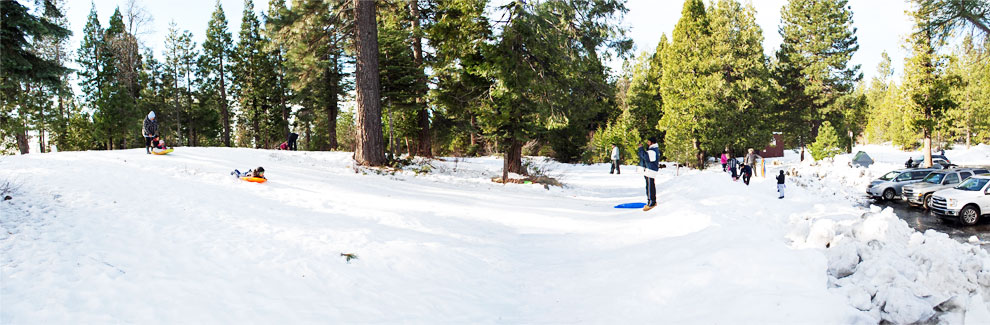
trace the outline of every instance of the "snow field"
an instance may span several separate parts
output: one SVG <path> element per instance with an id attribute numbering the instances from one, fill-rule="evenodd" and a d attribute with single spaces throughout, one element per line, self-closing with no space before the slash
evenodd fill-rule
<path id="1" fill-rule="evenodd" d="M 291 152 L 222 148 L 179 148 L 170 156 L 149 156 L 138 150 L 57 153 L 0 158 L 0 178 L 21 184 L 13 200 L 0 203 L 0 323 L 282 323 L 286 322 L 393 323 L 878 323 L 881 319 L 896 323 L 929 319 L 933 306 L 941 304 L 948 311 L 936 315 L 940 321 L 976 323 L 990 319 L 986 308 L 988 259 L 986 252 L 936 233 L 916 234 L 888 211 L 866 211 L 838 193 L 854 193 L 869 174 L 832 166 L 800 166 L 784 158 L 785 165 L 767 169 L 794 168 L 801 176 L 789 179 L 787 199 L 778 201 L 774 179 L 755 178 L 749 187 L 717 171 L 663 170 L 657 182 L 660 206 L 649 212 L 611 208 L 618 203 L 643 202 L 643 178 L 627 165 L 622 175 L 607 175 L 608 165 L 577 166 L 541 161 L 566 187 L 491 183 L 491 177 L 500 176 L 501 159 L 489 158 L 431 160 L 432 173 L 353 171 L 349 153 Z M 268 184 L 241 182 L 228 174 L 234 168 L 243 170 L 264 165 Z M 813 172 L 849 175 L 841 180 L 803 176 Z M 346 263 L 340 253 L 356 253 L 359 259 Z"/>

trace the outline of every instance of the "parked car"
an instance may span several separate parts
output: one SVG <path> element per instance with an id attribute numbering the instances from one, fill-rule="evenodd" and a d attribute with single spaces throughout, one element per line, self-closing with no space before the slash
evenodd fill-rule
<path id="1" fill-rule="evenodd" d="M 951 161 L 943 155 L 932 155 L 932 159 L 933 165 L 931 168 L 939 169 L 943 169 L 947 168 L 956 167 L 957 165 L 951 163 Z M 910 168 L 917 168 L 921 166 L 924 162 L 924 156 L 920 156 L 918 157 L 914 157 Z"/>
<path id="2" fill-rule="evenodd" d="M 960 168 L 955 168 L 936 171 L 930 173 L 920 182 L 907 185 L 902 188 L 903 199 L 913 206 L 922 206 L 926 209 L 930 207 L 932 194 L 936 191 L 953 187 L 973 175 L 984 174 L 988 173 L 988 169 Z"/>
<path id="3" fill-rule="evenodd" d="M 934 193 L 932 198 L 931 209 L 937 216 L 943 219 L 954 219 L 965 225 L 972 225 L 976 224 L 980 217 L 990 213 L 990 175 L 984 174 L 971 177 L 961 183 L 954 188 L 941 190 Z"/>
<path id="4" fill-rule="evenodd" d="M 925 176 L 936 170 L 932 168 L 926 168 L 922 169 L 901 169 L 889 172 L 883 176 L 871 182 L 866 189 L 866 193 L 871 197 L 876 198 L 880 198 L 884 200 L 890 200 L 901 196 L 903 186 L 921 181 Z"/>

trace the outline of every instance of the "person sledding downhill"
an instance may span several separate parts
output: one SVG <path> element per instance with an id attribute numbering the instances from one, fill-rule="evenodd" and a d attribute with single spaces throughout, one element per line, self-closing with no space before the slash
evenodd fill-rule
<path id="1" fill-rule="evenodd" d="M 637 153 L 639 157 L 640 161 L 639 165 L 649 170 L 645 174 L 647 202 L 646 206 L 644 206 L 643 211 L 649 211 L 657 205 L 656 192 L 655 176 L 659 169 L 659 160 L 660 154 L 658 145 L 655 137 L 650 137 L 647 141 L 648 148 L 646 149 L 640 146 Z"/>
<path id="2" fill-rule="evenodd" d="M 247 177 L 248 178 L 254 178 L 267 179 L 264 175 L 265 171 L 263 167 L 257 167 L 259 168 L 249 170 L 243 173 L 236 169 L 230 173 L 236 177 L 241 178 Z"/>

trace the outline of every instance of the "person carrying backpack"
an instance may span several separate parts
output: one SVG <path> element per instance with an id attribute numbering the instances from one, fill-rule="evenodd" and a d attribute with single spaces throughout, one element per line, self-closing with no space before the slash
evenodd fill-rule
<path id="1" fill-rule="evenodd" d="M 732 157 L 729 157 L 727 161 L 727 167 L 731 173 L 731 177 L 733 181 L 737 181 L 738 180 L 738 176 L 737 172 L 739 164 L 739 162 L 736 158 Z"/>
<path id="2" fill-rule="evenodd" d="M 659 162 L 660 154 L 658 145 L 655 137 L 650 137 L 647 141 L 648 149 L 644 149 L 641 145 L 638 149 L 638 155 L 640 159 L 640 165 L 650 170 L 655 173 L 646 173 L 651 176 L 644 176 L 646 184 L 647 205 L 643 207 L 643 211 L 649 211 L 657 205 L 656 190 L 656 186 L 654 177 L 652 177 L 659 169 Z"/>

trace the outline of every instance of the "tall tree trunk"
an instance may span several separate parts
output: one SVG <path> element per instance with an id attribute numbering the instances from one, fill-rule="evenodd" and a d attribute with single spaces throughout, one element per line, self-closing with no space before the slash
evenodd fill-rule
<path id="1" fill-rule="evenodd" d="M 932 141 L 931 134 L 929 130 L 925 129 L 924 134 L 924 146 L 923 150 L 924 158 L 924 167 L 932 167 L 933 164 L 932 159 Z"/>
<path id="2" fill-rule="evenodd" d="M 370 1 L 354 0 L 354 5 L 356 25 L 355 35 L 356 51 L 356 101 L 358 108 L 356 146 L 354 157 L 358 165 L 381 166 L 385 163 L 381 124 L 380 89 L 378 58 L 379 53 L 377 33 L 376 10 L 376 1 Z"/>
<path id="3" fill-rule="evenodd" d="M 971 131 L 969 127 L 967 127 L 966 132 L 966 143 L 967 149 L 970 149 L 971 143 Z"/>
<path id="4" fill-rule="evenodd" d="M 418 155 L 426 157 L 432 157 L 432 135 L 431 135 L 429 114 L 425 100 L 426 79 L 422 75 L 417 81 L 420 88 L 417 88 L 418 95 L 416 99 L 417 107 L 420 108 L 417 115 L 419 129 L 418 150 Z M 420 28 L 419 0 L 413 0 L 409 2 L 412 19 L 413 37 L 413 47 L 414 61 L 419 73 L 423 68 L 423 59 L 422 38 Z"/>
<path id="5" fill-rule="evenodd" d="M 518 140 L 509 138 L 511 139 L 506 139 L 506 143 L 508 143 L 509 147 L 505 153 L 503 171 L 503 181 L 506 181 L 508 173 L 514 173 L 522 175 L 528 175 L 528 172 L 523 168 L 521 160 L 523 143 Z"/>
<path id="6" fill-rule="evenodd" d="M 282 117 L 284 126 L 283 128 L 283 132 L 287 137 L 290 132 L 289 119 L 289 112 L 287 104 L 286 106 L 285 96 L 286 98 L 284 83 L 284 61 L 281 55 L 281 46 L 276 55 L 276 61 L 279 65 L 279 69 L 277 77 L 278 86 L 279 102 L 281 109 Z"/>
<path id="7" fill-rule="evenodd" d="M 231 147 L 230 136 L 230 115 L 227 100 L 225 81 L 225 73 L 223 61 L 223 55 L 220 55 L 219 59 L 220 65 L 220 86 L 221 108 L 221 117 L 223 120 L 223 132 L 222 137 L 223 145 L 227 147 Z"/>
<path id="8" fill-rule="evenodd" d="M 29 154 L 29 140 L 27 134 L 25 130 L 18 130 L 15 135 L 16 141 L 20 154 Z"/>
<path id="9" fill-rule="evenodd" d="M 340 76 L 337 70 L 339 63 L 340 56 L 339 51 L 334 50 L 334 53 L 330 55 L 332 67 L 328 66 L 325 75 L 327 79 L 326 85 L 329 95 L 326 108 L 328 120 L 328 136 L 329 150 L 337 150 L 339 145 L 337 139 L 337 119 L 339 112 L 339 101 L 338 97 L 340 81 Z M 333 42 L 337 47 L 338 42 Z"/>
<path id="10" fill-rule="evenodd" d="M 252 98 L 251 103 L 252 119 L 253 134 L 254 142 L 254 148 L 258 149 L 261 143 L 259 119 L 260 119 L 256 101 Z"/>
<path id="11" fill-rule="evenodd" d="M 699 140 L 695 137 L 693 140 L 693 147 L 695 151 L 696 155 L 696 158 L 697 168 L 700 169 L 704 168 L 704 151 L 701 149 Z"/>

